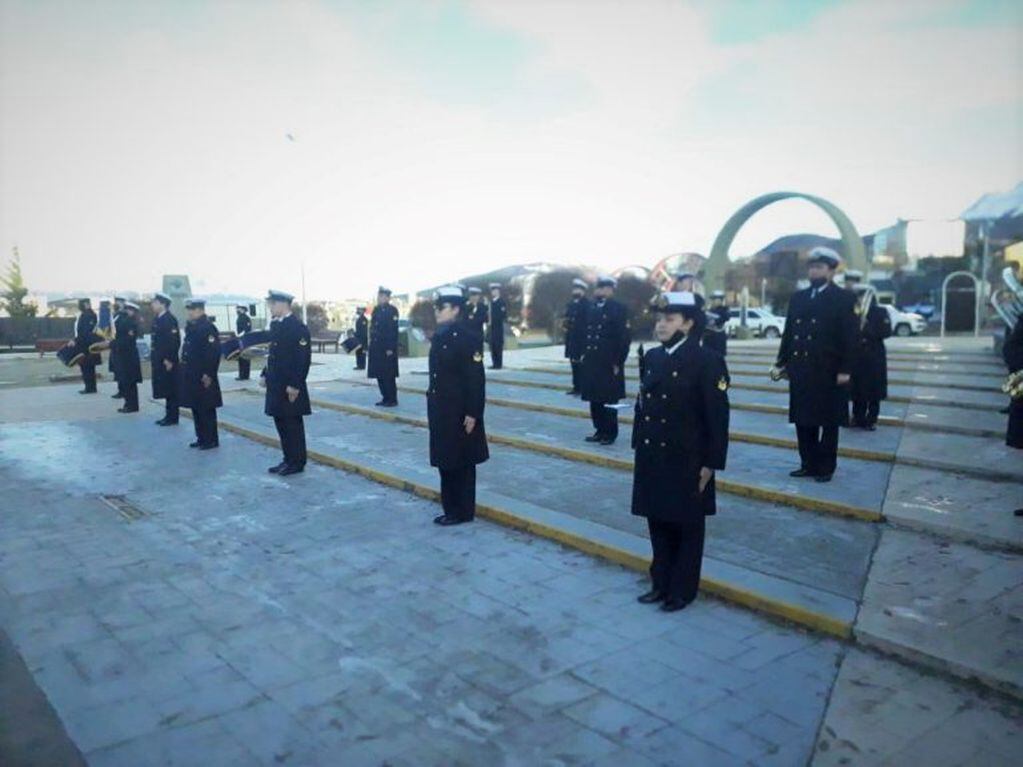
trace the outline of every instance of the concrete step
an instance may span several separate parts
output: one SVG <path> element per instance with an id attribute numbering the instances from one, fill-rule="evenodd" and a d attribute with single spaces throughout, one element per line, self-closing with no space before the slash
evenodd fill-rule
<path id="1" fill-rule="evenodd" d="M 800 509 L 870 521 L 880 521 L 888 466 L 861 460 L 843 459 L 839 469 L 841 480 L 823 484 L 789 477 L 788 472 L 799 463 L 792 450 L 737 442 L 730 445 L 728 470 L 719 473 L 717 484 L 719 490 L 730 494 L 785 504 Z M 629 430 L 625 429 L 617 442 L 609 446 L 592 446 L 583 439 L 592 430 L 575 418 L 545 413 L 541 420 L 530 411 L 499 407 L 488 410 L 486 417 L 488 437 L 492 443 L 632 474 L 633 452 L 630 446 Z M 313 393 L 316 405 L 380 420 L 396 421 L 426 429 L 425 397 L 402 397 L 398 409 L 379 409 L 372 406 L 374 394 L 369 388 L 357 386 L 333 390 L 328 386 L 317 386 Z"/>
<path id="2" fill-rule="evenodd" d="M 723 498 L 718 516 L 710 520 L 703 588 L 732 602 L 836 636 L 848 636 L 856 611 L 856 603 L 877 534 L 874 526 L 858 521 L 805 514 L 787 507 L 746 499 L 733 502 Z M 649 548 L 644 521 L 628 514 L 631 483 L 616 470 L 590 466 L 583 472 L 564 459 L 503 447 L 479 471 L 478 505 L 481 516 L 539 534 L 643 572 L 648 566 Z M 358 416 L 334 413 L 306 419 L 311 459 L 426 497 L 437 499 L 437 474 L 428 467 L 426 433 L 424 429 Z M 269 444 L 278 443 L 273 427 L 253 398 L 230 396 L 221 413 L 221 428 Z"/>
<path id="3" fill-rule="evenodd" d="M 915 385 L 911 386 L 889 386 L 888 402 L 907 404 L 928 404 L 973 411 L 997 412 L 1006 405 L 1006 395 L 996 391 L 968 391 L 956 390 L 953 397 L 948 396 L 953 393 L 943 388 L 931 388 Z M 492 380 L 520 386 L 544 388 L 563 389 L 570 379 L 569 372 L 555 368 L 530 367 L 526 368 L 505 368 L 500 371 L 493 371 Z M 762 376 L 742 375 L 731 375 L 731 389 L 785 395 L 787 400 L 788 387 L 787 382 L 774 383 L 769 380 L 765 372 Z M 627 388 L 627 396 L 634 397 L 636 389 L 634 384 Z M 639 379 L 635 376 L 627 376 L 627 381 L 634 382 Z"/>
<path id="4" fill-rule="evenodd" d="M 888 382 L 890 386 L 904 385 L 909 386 L 921 385 L 933 388 L 945 388 L 956 390 L 990 392 L 1001 392 L 1001 387 L 1007 376 L 1002 372 L 986 372 L 981 374 L 956 368 L 928 370 L 918 369 L 900 372 L 895 368 L 888 366 Z M 748 358 L 740 358 L 729 355 L 726 360 L 730 374 L 758 377 L 766 376 L 774 361 L 773 359 L 760 361 Z M 566 375 L 570 369 L 567 364 L 558 365 L 546 362 L 537 365 L 529 364 L 515 366 L 509 369 L 518 369 L 542 371 L 557 371 Z M 637 380 L 638 364 L 633 358 L 626 364 L 627 380 Z"/>
<path id="5" fill-rule="evenodd" d="M 902 348 L 892 347 L 889 340 L 887 352 L 889 360 L 913 362 L 973 365 L 1000 365 L 1002 360 L 993 352 L 949 352 L 938 349 L 930 350 L 909 350 Z M 745 356 L 773 359 L 777 354 L 778 345 L 769 346 L 761 344 L 756 347 L 742 346 L 732 341 L 729 346 L 728 355 Z M 656 341 L 644 342 L 648 345 Z"/>
<path id="6" fill-rule="evenodd" d="M 1022 563 L 1018 554 L 985 550 L 912 532 L 885 528 L 874 557 L 855 629 L 856 641 L 962 678 L 971 680 L 1023 700 L 1023 581 L 1019 578 Z"/>

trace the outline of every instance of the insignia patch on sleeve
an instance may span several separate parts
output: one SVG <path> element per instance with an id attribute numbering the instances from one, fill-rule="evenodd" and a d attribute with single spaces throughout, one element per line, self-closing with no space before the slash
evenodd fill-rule
<path id="1" fill-rule="evenodd" d="M 216 337 L 212 334 L 208 336 L 208 342 L 212 344 L 216 341 Z"/>
<path id="2" fill-rule="evenodd" d="M 308 340 L 303 337 L 299 339 L 299 345 L 304 346 L 308 345 Z"/>
<path id="3" fill-rule="evenodd" d="M 728 387 L 728 382 L 723 375 L 719 380 L 717 384 L 717 388 L 722 392 L 727 391 Z"/>
<path id="4" fill-rule="evenodd" d="M 478 351 L 473 354 L 473 361 L 476 363 L 481 363 L 483 360 L 483 356 L 481 352 Z"/>

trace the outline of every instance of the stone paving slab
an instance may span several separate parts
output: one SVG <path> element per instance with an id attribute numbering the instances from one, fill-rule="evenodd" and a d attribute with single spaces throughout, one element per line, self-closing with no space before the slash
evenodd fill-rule
<path id="1" fill-rule="evenodd" d="M 918 764 L 930 767 L 1007 767 L 1018 764 L 1023 748 L 1023 708 L 998 696 L 982 692 L 962 684 L 954 684 L 896 661 L 851 648 L 843 659 L 812 761 L 813 767 L 844 767 L 862 764 L 897 765 Z"/>
<path id="2" fill-rule="evenodd" d="M 894 468 L 890 478 L 883 513 L 890 522 L 951 537 L 964 542 L 971 542 L 1023 551 L 1023 523 L 1011 513 L 1021 503 L 1021 493 L 1018 484 L 985 480 L 954 473 L 901 465 Z"/>
<path id="3" fill-rule="evenodd" d="M 867 523 L 815 514 L 776 504 L 721 495 L 719 514 L 708 522 L 707 555 L 752 570 L 853 599 L 860 594 L 876 535 L 873 525 Z M 646 538 L 646 522 L 630 514 L 631 476 L 625 472 L 589 465 L 582 465 L 551 456 L 500 446 L 478 472 L 478 488 Z M 320 411 L 306 421 L 310 447 L 401 476 L 424 476 L 435 484 L 435 474 L 428 469 L 427 430 L 338 412 Z M 264 430 L 270 422 L 250 398 L 233 398 L 222 411 L 224 419 Z"/>
<path id="4" fill-rule="evenodd" d="M 220 450 L 201 454 L 182 446 L 185 429 L 157 429 L 142 417 L 2 428 L 6 450 L 0 473 L 5 487 L 16 489 L 20 503 L 0 518 L 0 619 L 91 765 L 188 764 L 417 764 L 666 763 L 681 754 L 711 764 L 799 764 L 809 758 L 842 646 L 711 600 L 700 600 L 679 616 L 667 616 L 633 602 L 644 579 L 581 554 L 486 522 L 443 532 L 428 522 L 436 505 L 325 467 L 312 466 L 301 476 L 283 480 L 263 473 L 277 453 L 224 433 Z M 146 515 L 131 522 L 92 500 L 98 492 L 126 494 Z M 97 456 L 92 472 L 82 473 L 68 460 L 74 450 Z M 217 478 L 206 486 L 193 480 L 197 475 Z"/>
<path id="5" fill-rule="evenodd" d="M 732 441 L 729 447 L 728 465 L 720 477 L 764 490 L 876 511 L 881 509 L 890 465 L 876 462 L 841 457 L 835 479 L 830 483 L 820 483 L 789 477 L 787 473 L 798 466 L 798 455 L 794 448 L 783 448 Z M 572 417 L 495 407 L 488 408 L 485 418 L 489 432 L 507 434 L 541 443 L 560 445 L 586 453 L 613 457 L 621 461 L 632 462 L 631 427 L 625 426 L 615 445 L 595 447 L 583 440 L 593 431 L 587 422 Z M 314 395 L 328 400 L 332 397 L 364 406 L 372 406 L 374 392 L 365 387 L 337 385 L 337 394 L 330 387 L 314 389 Z M 425 397 L 399 396 L 399 411 L 425 419 Z M 500 452 L 510 448 L 501 445 Z"/>
<path id="6" fill-rule="evenodd" d="M 1019 555 L 987 550 L 891 528 L 883 529 L 870 572 L 856 626 L 858 640 L 886 651 L 896 646 L 904 657 L 909 653 L 920 662 L 967 679 L 974 678 L 1023 699 L 1023 587 Z"/>

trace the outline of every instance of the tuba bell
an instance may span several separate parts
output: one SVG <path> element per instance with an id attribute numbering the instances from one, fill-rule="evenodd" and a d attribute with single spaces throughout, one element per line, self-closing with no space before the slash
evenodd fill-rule
<path id="1" fill-rule="evenodd" d="M 990 298 L 990 303 L 996 312 L 1006 324 L 1011 331 L 1023 313 L 1023 287 L 1015 275 L 1012 267 L 1005 267 L 1002 272 L 1003 286 L 993 291 Z"/>

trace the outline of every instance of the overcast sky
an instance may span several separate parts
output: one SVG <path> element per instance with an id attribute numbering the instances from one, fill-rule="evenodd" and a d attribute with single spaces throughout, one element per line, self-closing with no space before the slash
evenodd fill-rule
<path id="1" fill-rule="evenodd" d="M 984 192 L 1009 189 L 1023 177 L 1023 4 L 1011 1 L 661 0 L 465 0 L 454 2 L 111 0 L 0 0 L 0 259 L 19 246 L 29 286 L 35 290 L 158 289 L 164 273 L 188 273 L 195 292 L 262 292 L 269 286 L 298 291 L 303 260 L 311 299 L 368 295 L 380 281 L 402 291 L 513 263 L 541 260 L 611 267 L 652 263 L 681 249 L 707 253 L 717 231 L 734 210 L 756 194 L 785 188 L 821 195 L 843 207 L 863 233 L 891 224 L 897 216 L 936 220 L 955 216 Z M 799 231 L 835 234 L 832 223 L 806 203 L 781 203 L 755 217 L 737 239 L 732 255 L 746 255 L 777 236 Z"/>

